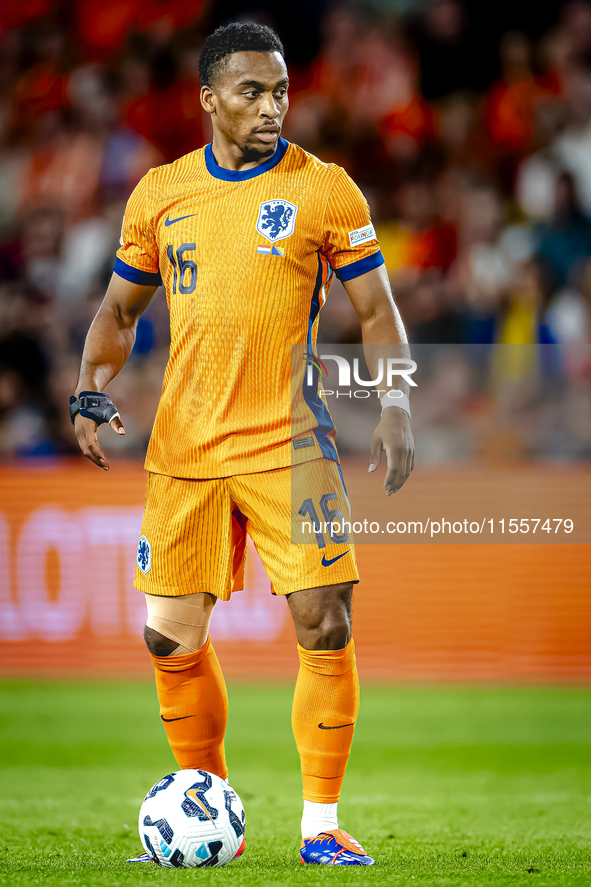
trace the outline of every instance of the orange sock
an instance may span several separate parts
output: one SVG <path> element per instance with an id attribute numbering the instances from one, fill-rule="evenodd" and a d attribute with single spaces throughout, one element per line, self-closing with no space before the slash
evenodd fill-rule
<path id="1" fill-rule="evenodd" d="M 210 771 L 223 778 L 227 778 L 228 773 L 225 759 L 224 738 L 228 714 L 228 699 L 223 675 L 209 636 L 204 646 L 196 652 L 185 655 L 162 657 L 151 656 L 155 667 L 156 685 L 160 706 L 160 712 L 171 749 L 181 769 L 198 768 Z"/>
<path id="2" fill-rule="evenodd" d="M 304 799 L 320 803 L 334 803 L 338 801 L 351 747 L 355 723 L 359 708 L 359 685 L 356 664 L 354 643 L 352 639 L 344 649 L 335 651 L 309 651 L 298 645 L 300 667 L 294 695 L 292 714 L 292 726 L 301 762 Z"/>

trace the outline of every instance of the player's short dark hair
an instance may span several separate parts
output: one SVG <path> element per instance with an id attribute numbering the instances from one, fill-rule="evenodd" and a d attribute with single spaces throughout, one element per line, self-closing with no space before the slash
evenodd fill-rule
<path id="1" fill-rule="evenodd" d="M 251 22 L 233 23 L 217 28 L 206 40 L 199 60 L 199 74 L 202 85 L 212 86 L 222 66 L 224 59 L 236 52 L 278 52 L 284 57 L 284 46 L 277 34 L 267 26 Z"/>

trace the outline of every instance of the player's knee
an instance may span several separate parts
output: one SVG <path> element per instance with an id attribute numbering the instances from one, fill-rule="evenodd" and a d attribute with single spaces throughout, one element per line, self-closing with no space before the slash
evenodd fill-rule
<path id="1" fill-rule="evenodd" d="M 312 625 L 300 630 L 298 639 L 301 646 L 309 650 L 336 650 L 343 649 L 348 643 L 351 637 L 351 626 L 350 621 L 346 615 L 341 613 L 326 613 L 316 625 Z"/>
<path id="2" fill-rule="evenodd" d="M 352 583 L 343 583 L 329 588 L 307 590 L 291 594 L 288 601 L 294 620 L 298 641 L 304 649 L 321 651 L 343 649 L 348 643 L 351 637 L 351 609 Z"/>
<path id="3" fill-rule="evenodd" d="M 162 634 L 158 631 L 146 625 L 144 629 L 144 639 L 149 652 L 153 655 L 159 657 L 165 657 L 170 655 L 179 646 L 178 642 L 171 639 Z"/>
<path id="4" fill-rule="evenodd" d="M 323 650 L 338 650 L 344 648 L 349 642 L 351 635 L 351 631 L 350 622 L 343 618 L 329 618 L 319 628 L 316 649 Z"/>

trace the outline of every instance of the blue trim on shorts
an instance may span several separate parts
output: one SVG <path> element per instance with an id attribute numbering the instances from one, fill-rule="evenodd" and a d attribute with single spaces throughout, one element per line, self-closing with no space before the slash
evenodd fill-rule
<path id="1" fill-rule="evenodd" d="M 341 465 L 340 462 L 337 462 L 337 465 L 339 473 L 343 487 L 343 489 L 348 500 L 348 495 L 344 478 Z"/>
<path id="2" fill-rule="evenodd" d="M 307 370 L 304 375 L 303 392 L 304 400 L 312 412 L 317 424 L 313 431 L 324 458 L 334 461 L 338 463 L 338 456 L 333 442 L 328 435 L 335 427 L 327 407 L 319 394 L 319 370 L 313 366 L 313 379 L 312 386 L 306 385 Z M 323 270 L 320 252 L 318 250 L 318 270 L 311 302 L 307 341 L 307 350 L 310 354 L 314 353 L 312 334 L 313 326 L 320 310 L 320 293 L 322 286 Z M 333 271 L 329 264 L 330 273 L 326 283 L 330 281 Z"/>

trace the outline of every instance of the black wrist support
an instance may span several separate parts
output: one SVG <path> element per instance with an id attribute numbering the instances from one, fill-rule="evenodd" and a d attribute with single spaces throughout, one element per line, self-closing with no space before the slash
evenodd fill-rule
<path id="1" fill-rule="evenodd" d="M 111 422 L 114 417 L 119 416 L 119 412 L 117 408 L 113 403 L 108 395 L 100 392 L 88 391 L 83 391 L 77 396 L 71 396 L 69 400 L 70 406 L 70 416 L 73 425 L 76 416 L 79 412 L 82 416 L 93 420 L 98 425 Z"/>

